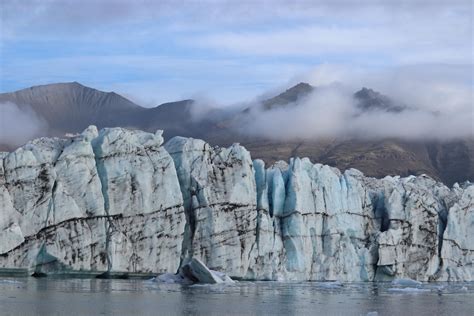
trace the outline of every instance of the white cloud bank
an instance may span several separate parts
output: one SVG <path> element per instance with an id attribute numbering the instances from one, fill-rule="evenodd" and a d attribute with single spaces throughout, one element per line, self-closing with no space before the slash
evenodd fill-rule
<path id="1" fill-rule="evenodd" d="M 47 125 L 42 119 L 37 116 L 31 108 L 27 107 L 22 107 L 21 109 L 15 104 L 11 102 L 0 103 L 0 144 L 6 144 L 12 146 L 17 146 L 40 135 L 45 132 Z"/>
<path id="2" fill-rule="evenodd" d="M 397 138 L 413 140 L 427 139 L 438 140 L 449 140 L 461 138 L 474 138 L 474 110 L 472 82 L 433 76 L 434 69 L 395 69 L 379 71 L 372 71 L 360 69 L 349 69 L 339 65 L 322 65 L 315 70 L 295 79 L 308 82 L 317 87 L 313 93 L 288 106 L 266 111 L 254 105 L 252 113 L 237 127 L 241 133 L 275 139 L 316 139 L 337 137 L 370 139 L 379 138 Z M 409 108 L 401 112 L 389 112 L 381 110 L 360 112 L 352 95 L 364 86 L 378 91 L 400 104 L 405 104 Z"/>

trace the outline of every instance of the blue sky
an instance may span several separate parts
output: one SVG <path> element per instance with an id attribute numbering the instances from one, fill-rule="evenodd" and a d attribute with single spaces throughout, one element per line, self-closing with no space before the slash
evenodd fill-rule
<path id="1" fill-rule="evenodd" d="M 91 1 L 6 0 L 1 2 L 0 91 L 7 92 L 35 85 L 57 82 L 76 81 L 106 91 L 115 91 L 145 106 L 151 106 L 178 99 L 204 97 L 220 103 L 230 103 L 249 100 L 261 94 L 279 90 L 302 79 L 315 84 L 331 79 L 335 69 L 344 69 L 335 80 L 351 77 L 355 85 L 362 86 L 367 75 L 354 76 L 351 69 L 356 73 L 378 72 L 403 73 L 410 78 L 426 72 L 425 78 L 438 77 L 443 80 L 466 84 L 472 88 L 473 16 L 471 1 L 258 1 Z"/>

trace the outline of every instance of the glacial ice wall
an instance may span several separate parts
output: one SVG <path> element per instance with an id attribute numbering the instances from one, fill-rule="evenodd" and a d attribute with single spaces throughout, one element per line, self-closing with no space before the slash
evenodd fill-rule
<path id="1" fill-rule="evenodd" d="M 98 131 L 95 127 L 90 127 L 77 137 L 67 140 L 42 138 L 31 142 L 13 152 L 3 156 L 3 167 L 0 174 L 0 189 L 2 193 L 0 221 L 0 266 L 11 268 L 28 268 L 33 271 L 44 272 L 63 270 L 167 272 L 178 267 L 185 221 L 183 205 L 173 160 L 161 145 L 163 141 L 160 133 L 154 134 L 117 128 Z"/>
<path id="2" fill-rule="evenodd" d="M 190 138 L 175 137 L 164 145 L 160 130 L 155 134 L 120 128 L 98 130 L 92 125 L 81 134 L 70 139 L 42 138 L 32 141 L 11 153 L 0 153 L 0 268 L 28 268 L 31 272 L 58 273 L 70 271 L 173 273 L 193 257 L 202 260 L 210 269 L 224 272 L 235 278 L 267 280 L 320 280 L 365 281 L 409 278 L 425 281 L 448 281 L 474 280 L 474 185 L 468 183 L 450 188 L 425 176 L 369 178 L 353 168 L 342 172 L 326 165 L 314 164 L 307 159 L 293 158 L 288 163 L 281 161 L 267 167 L 262 160 L 252 160 L 248 151 L 237 143 L 228 148 L 212 147 L 203 141 Z"/>

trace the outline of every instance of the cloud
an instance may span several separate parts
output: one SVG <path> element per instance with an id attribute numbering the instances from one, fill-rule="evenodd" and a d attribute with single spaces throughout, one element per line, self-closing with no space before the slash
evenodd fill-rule
<path id="1" fill-rule="evenodd" d="M 364 20 L 365 13 L 355 22 L 342 22 L 335 17 L 331 23 L 311 22 L 287 26 L 283 24 L 277 25 L 271 29 L 241 30 L 206 34 L 191 40 L 191 44 L 235 54 L 270 56 L 317 56 L 321 59 L 345 59 L 350 53 L 353 60 L 363 60 L 365 64 L 373 64 L 391 62 L 399 64 L 426 63 L 468 63 L 472 61 L 471 35 L 472 37 L 471 21 L 472 17 L 459 14 L 446 14 L 450 11 L 438 11 L 430 16 L 420 13 L 407 16 L 399 13 L 391 16 L 386 13 L 382 13 L 388 20 L 380 21 L 376 18 L 369 16 Z"/>
<path id="2" fill-rule="evenodd" d="M 365 85 L 408 103 L 435 111 L 446 112 L 450 107 L 454 113 L 470 93 L 463 83 L 470 81 L 472 91 L 472 0 L 439 1 L 419 0 L 402 1 L 380 0 L 353 1 L 341 0 L 289 1 L 283 0 L 227 1 L 205 0 L 201 1 L 97 0 L 25 0 L 21 1 L 0 1 L 1 25 L 0 89 L 5 92 L 40 84 L 67 81 L 78 81 L 105 91 L 115 90 L 146 106 L 192 97 L 197 94 L 209 96 L 223 103 L 242 101 L 271 88 L 287 86 L 289 78 L 310 82 L 318 86 L 325 86 L 337 81 L 341 82 L 352 92 Z M 303 79 L 297 74 L 318 64 L 323 65 Z M 343 96 L 327 95 L 340 101 Z"/>
<path id="3" fill-rule="evenodd" d="M 404 15 L 408 12 L 418 15 L 431 15 L 440 11 L 459 12 L 471 10 L 471 4 L 470 0 L 454 0 L 449 2 L 426 0 L 403 0 L 395 2 L 391 0 L 363 0 L 355 2 L 344 0 L 315 0 L 311 1 L 263 0 L 246 1 L 226 0 L 209 0 L 189 1 L 163 0 L 159 1 L 143 0 L 24 0 L 20 1 L 2 1 L 3 17 L 8 24 L 18 28 L 34 22 L 41 27 L 47 26 L 53 29 L 54 25 L 69 26 L 77 25 L 94 28 L 91 22 L 102 25 L 117 22 L 124 22 L 167 17 L 187 16 L 193 24 L 199 19 L 208 23 L 235 24 L 255 22 L 257 18 L 265 22 L 280 18 L 291 20 L 302 20 L 323 19 L 327 16 L 345 17 L 349 21 L 353 21 L 355 16 L 371 17 L 371 19 L 385 20 L 396 15 Z M 23 14 L 22 19 L 18 19 L 19 14 Z"/>
<path id="4" fill-rule="evenodd" d="M 37 84 L 77 80 L 104 90 L 121 89 L 142 103 L 152 105 L 188 96 L 199 90 L 219 100 L 242 100 L 273 86 L 285 84 L 290 76 L 320 63 L 349 63 L 354 66 L 385 66 L 423 64 L 429 63 L 457 65 L 472 64 L 472 9 L 470 0 L 438 1 L 419 0 L 407 1 L 372 0 L 360 1 L 287 1 L 283 0 L 229 1 L 205 0 L 201 1 L 95 0 L 25 0 L 21 1 L 1 1 L 1 50 L 0 67 L 3 76 L 0 85 L 1 91 L 10 91 Z M 156 90 L 155 95 L 143 92 Z"/>
<path id="5" fill-rule="evenodd" d="M 11 102 L 0 103 L 0 144 L 6 144 L 12 146 L 18 146 L 31 139 L 45 133 L 47 125 L 42 119 L 38 117 L 30 107 L 22 107 L 21 109 L 15 104 Z"/>
<path id="6" fill-rule="evenodd" d="M 474 87 L 473 64 L 448 65 L 442 64 L 426 64 L 386 67 L 363 67 L 350 64 L 322 64 L 294 78 L 293 82 L 305 81 L 315 86 L 328 85 L 335 83 L 342 83 L 354 92 L 364 86 L 374 89 L 402 103 L 415 105 L 428 111 L 439 111 L 446 112 L 472 109 L 473 103 L 472 95 Z"/>
<path id="7" fill-rule="evenodd" d="M 412 140 L 428 139 L 437 140 L 449 140 L 461 138 L 474 138 L 474 111 L 472 81 L 465 81 L 463 76 L 455 80 L 451 78 L 445 81 L 443 77 L 433 77 L 434 69 L 409 69 L 371 70 L 357 69 L 353 72 L 341 65 L 330 65 L 326 64 L 300 77 L 316 86 L 314 92 L 292 104 L 270 110 L 264 110 L 256 103 L 250 114 L 238 122 L 235 127 L 240 133 L 279 140 L 300 139 L 353 138 L 365 139 L 398 138 Z M 401 112 L 390 112 L 382 110 L 360 111 L 352 94 L 364 86 L 375 89 L 390 97 L 395 103 L 406 105 L 407 109 Z"/>
<path id="8" fill-rule="evenodd" d="M 348 1 L 306 1 L 291 3 L 287 1 L 150 1 L 94 0 L 79 1 L 67 0 L 27 0 L 2 3 L 3 14 L 2 18 L 3 38 L 59 39 L 69 41 L 79 41 L 93 37 L 95 42 L 132 42 L 136 45 L 161 37 L 163 33 L 172 34 L 171 38 L 161 38 L 169 45 L 168 41 L 174 41 L 188 47 L 203 48 L 226 53 L 267 56 L 319 56 L 323 58 L 343 58 L 335 55 L 362 54 L 354 57 L 364 59 L 369 52 L 374 62 L 381 58 L 400 63 L 427 62 L 455 62 L 471 60 L 472 22 L 472 9 L 470 1 L 457 0 L 446 3 L 438 1 L 360 1 L 356 3 Z"/>

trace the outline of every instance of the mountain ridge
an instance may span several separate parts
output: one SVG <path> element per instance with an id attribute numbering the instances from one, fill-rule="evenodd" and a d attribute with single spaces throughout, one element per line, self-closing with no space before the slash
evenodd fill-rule
<path id="1" fill-rule="evenodd" d="M 114 92 L 104 92 L 75 82 L 35 86 L 8 93 L 0 93 L 0 102 L 11 101 L 21 108 L 29 106 L 41 117 L 47 121 L 49 129 L 39 136 L 60 136 L 66 133 L 78 133 L 91 124 L 100 127 L 124 127 L 142 129 L 148 131 L 163 129 L 165 140 L 178 135 L 186 137 L 201 138 L 213 145 L 226 146 L 236 142 L 240 143 L 250 150 L 255 158 L 260 158 L 270 163 L 280 160 L 287 160 L 292 156 L 306 156 L 315 161 L 331 165 L 344 170 L 352 167 L 359 169 L 369 176 L 401 175 L 420 174 L 425 173 L 450 185 L 455 182 L 474 181 L 474 139 L 453 140 L 448 142 L 434 141 L 409 141 L 398 139 L 361 140 L 357 139 L 338 139 L 272 140 L 261 137 L 252 137 L 238 133 L 233 127 L 234 122 L 206 117 L 198 120 L 193 117 L 193 112 L 198 105 L 191 99 L 164 103 L 151 108 L 143 107 Z M 356 106 L 362 111 L 379 111 L 398 112 L 408 110 L 408 106 L 395 103 L 387 97 L 371 89 L 364 87 L 354 93 L 354 97 L 360 102 Z M 306 83 L 299 83 L 285 91 L 258 103 L 267 111 L 292 104 L 318 89 Z M 12 150 L 13 148 L 0 144 L 0 150 Z"/>

